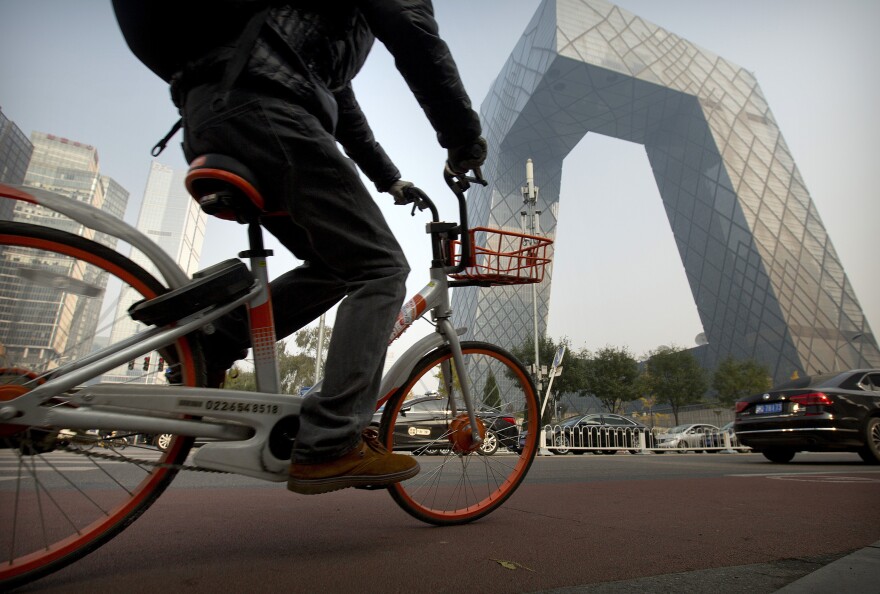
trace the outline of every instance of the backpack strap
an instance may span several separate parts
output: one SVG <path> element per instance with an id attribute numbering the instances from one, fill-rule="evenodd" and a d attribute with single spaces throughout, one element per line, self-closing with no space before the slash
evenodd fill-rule
<path id="1" fill-rule="evenodd" d="M 266 20 L 271 6 L 267 4 L 251 16 L 240 35 L 233 53 L 224 70 L 220 85 L 222 95 L 216 100 L 221 103 L 225 103 L 229 92 L 244 69 L 250 57 L 251 52 Z M 151 150 L 151 155 L 156 158 L 163 152 L 170 140 L 183 126 L 183 119 L 179 118 L 168 132 Z"/>

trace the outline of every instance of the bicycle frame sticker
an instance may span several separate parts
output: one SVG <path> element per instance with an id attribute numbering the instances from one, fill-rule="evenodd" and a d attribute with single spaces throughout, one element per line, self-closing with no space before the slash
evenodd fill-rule
<path id="1" fill-rule="evenodd" d="M 434 289 L 434 283 L 430 283 L 402 306 L 394 325 L 389 340 L 389 344 L 399 337 L 423 314 L 427 307 L 427 299 Z"/>

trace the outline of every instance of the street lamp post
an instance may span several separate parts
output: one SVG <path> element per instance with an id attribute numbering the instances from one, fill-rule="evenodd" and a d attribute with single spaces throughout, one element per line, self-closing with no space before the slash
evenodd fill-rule
<path id="1" fill-rule="evenodd" d="M 534 183 L 533 161 L 529 158 L 526 163 L 526 185 L 522 187 L 523 202 L 527 210 L 521 211 L 522 225 L 525 231 L 530 235 L 538 235 L 540 228 L 539 219 L 541 211 L 536 209 L 539 189 Z M 539 357 L 539 333 L 538 310 L 537 283 L 532 283 L 533 332 L 534 336 L 534 373 L 539 394 L 542 388 L 542 374 Z"/>

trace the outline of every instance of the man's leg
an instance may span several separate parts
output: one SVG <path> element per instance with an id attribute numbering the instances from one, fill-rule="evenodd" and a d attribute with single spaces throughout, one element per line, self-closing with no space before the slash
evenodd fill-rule
<path id="1" fill-rule="evenodd" d="M 273 302 L 280 328 L 293 329 L 346 294 L 338 312 L 321 395 L 305 401 L 293 458 L 308 467 L 298 480 L 306 485 L 299 491 L 314 493 L 359 484 L 386 484 L 416 473 L 419 467 L 411 457 L 383 453 L 375 440 L 362 441 L 360 431 L 368 423 L 374 410 L 388 336 L 405 293 L 405 280 L 409 270 L 404 255 L 350 160 L 340 153 L 334 137 L 322 128 L 318 120 L 290 101 L 239 91 L 232 92 L 219 107 L 211 89 L 198 89 L 186 97 L 196 105 L 187 111 L 187 157 L 204 152 L 221 152 L 239 159 L 256 173 L 263 194 L 291 216 L 287 223 L 264 223 L 309 267 L 289 273 L 273 285 Z M 326 468 L 319 471 L 320 462 L 331 462 L 330 473 L 349 475 L 350 481 L 326 480 Z M 348 456 L 349 461 L 339 466 L 340 459 Z"/>

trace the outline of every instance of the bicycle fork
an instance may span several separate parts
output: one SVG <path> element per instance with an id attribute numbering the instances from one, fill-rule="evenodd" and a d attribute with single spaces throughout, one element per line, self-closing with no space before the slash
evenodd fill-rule
<path id="1" fill-rule="evenodd" d="M 464 444 L 457 441 L 457 445 L 466 447 L 470 446 L 474 449 L 478 448 L 483 440 L 479 430 L 471 388 L 469 377 L 465 370 L 464 359 L 458 335 L 448 318 L 439 318 L 437 322 L 438 329 L 445 338 L 450 348 L 452 355 L 453 367 L 446 361 L 441 364 L 442 379 L 447 394 L 449 394 L 449 404 L 452 417 L 456 418 L 458 414 L 455 401 L 453 388 L 455 376 L 459 378 L 459 385 L 464 403 L 470 428 L 471 444 Z"/>

